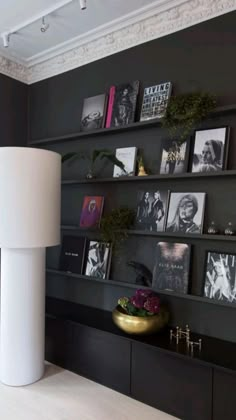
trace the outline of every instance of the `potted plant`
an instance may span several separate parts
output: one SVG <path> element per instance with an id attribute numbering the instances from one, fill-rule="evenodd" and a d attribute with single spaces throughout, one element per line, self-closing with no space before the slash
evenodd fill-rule
<path id="1" fill-rule="evenodd" d="M 89 165 L 88 172 L 86 176 L 88 178 L 94 178 L 94 174 L 95 164 L 98 159 L 103 160 L 107 160 L 109 161 L 120 168 L 125 172 L 125 167 L 123 163 L 116 157 L 115 153 L 110 150 L 106 149 L 101 149 L 99 150 L 95 150 L 89 155 L 88 153 L 84 152 L 70 152 L 62 156 L 62 163 L 65 163 L 67 161 L 73 161 L 77 160 L 84 159 L 89 161 Z"/>
<path id="2" fill-rule="evenodd" d="M 159 296 L 151 290 L 145 289 L 138 289 L 132 297 L 123 297 L 118 300 L 118 305 L 112 313 L 112 317 L 115 324 L 123 331 L 129 334 L 152 334 L 162 329 L 168 322 L 169 318 L 169 314 L 166 308 L 161 303 Z"/>

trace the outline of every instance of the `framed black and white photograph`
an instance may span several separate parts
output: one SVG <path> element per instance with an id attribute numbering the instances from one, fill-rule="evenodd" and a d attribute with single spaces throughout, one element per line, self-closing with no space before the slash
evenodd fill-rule
<path id="1" fill-rule="evenodd" d="M 198 234 L 202 233 L 203 229 L 205 206 L 206 193 L 197 192 L 191 193 L 173 192 L 170 194 L 170 198 L 166 230 L 167 232 L 178 233 L 194 234 Z"/>
<path id="2" fill-rule="evenodd" d="M 188 293 L 189 287 L 189 278 L 190 262 L 191 246 L 188 244 L 181 243 L 159 242 L 156 247 L 155 262 L 153 273 L 153 280 L 152 287 L 157 290 L 162 290 L 171 291 L 184 294 Z"/>
<path id="3" fill-rule="evenodd" d="M 229 132 L 229 127 L 224 126 L 226 127 L 198 130 L 195 131 L 194 142 L 194 148 L 193 155 L 191 172 L 209 172 L 220 171 L 226 169 L 228 156 Z"/>
<path id="4" fill-rule="evenodd" d="M 169 191 L 156 189 L 157 190 L 144 190 L 138 192 L 138 196 L 136 212 L 136 220 L 135 224 L 137 229 L 143 230 L 147 230 L 153 232 L 163 232 L 165 228 L 167 213 L 168 209 L 169 195 Z"/>
<path id="5" fill-rule="evenodd" d="M 88 252 L 85 271 L 85 275 L 92 277 L 95 277 L 101 279 L 105 279 L 109 277 L 110 264 L 111 258 L 111 245 L 108 243 L 90 240 L 88 248 Z"/>
<path id="6" fill-rule="evenodd" d="M 177 174 L 187 172 L 188 167 L 189 149 L 189 140 L 182 141 L 166 139 L 162 139 L 161 151 L 160 174 Z"/>
<path id="7" fill-rule="evenodd" d="M 104 127 L 105 118 L 106 114 L 107 99 L 107 95 L 103 94 L 84 99 L 82 115 L 81 122 L 81 131 L 86 131 L 99 129 Z"/>
<path id="8" fill-rule="evenodd" d="M 207 254 L 205 271 L 204 296 L 210 299 L 214 299 L 219 301 L 223 301 L 231 303 L 236 303 L 236 255 L 232 254 L 228 254 L 215 252 L 208 252 Z"/>

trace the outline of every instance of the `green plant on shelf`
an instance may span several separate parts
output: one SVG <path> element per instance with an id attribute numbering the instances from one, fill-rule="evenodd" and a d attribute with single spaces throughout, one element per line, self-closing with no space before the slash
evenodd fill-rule
<path id="1" fill-rule="evenodd" d="M 116 157 L 115 153 L 110 150 L 106 149 L 102 149 L 98 150 L 94 150 L 91 154 L 89 154 L 85 152 L 70 152 L 62 156 L 62 163 L 69 162 L 71 163 L 77 160 L 86 160 L 89 162 L 88 171 L 86 177 L 86 178 L 90 179 L 95 177 L 95 164 L 99 159 L 102 160 L 106 160 L 117 166 L 123 170 L 125 174 L 126 172 L 125 167 L 123 163 Z"/>
<path id="2" fill-rule="evenodd" d="M 128 236 L 128 234 L 126 230 L 130 228 L 133 224 L 135 219 L 135 211 L 129 208 L 125 207 L 119 207 L 121 208 L 114 209 L 108 214 L 102 217 L 101 222 L 101 236 L 103 241 L 106 242 L 111 243 L 113 248 L 113 252 L 118 252 L 122 244 Z"/>
<path id="3" fill-rule="evenodd" d="M 201 92 L 194 92 L 170 97 L 165 116 L 163 117 L 162 122 L 163 127 L 167 128 L 172 138 L 178 137 L 181 141 L 185 141 L 192 131 L 194 127 L 210 114 L 214 110 L 216 106 L 216 96 L 209 93 L 199 91 Z"/>

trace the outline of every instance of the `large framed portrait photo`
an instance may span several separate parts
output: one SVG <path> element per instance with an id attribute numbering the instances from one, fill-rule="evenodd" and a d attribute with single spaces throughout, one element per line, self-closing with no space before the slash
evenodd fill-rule
<path id="1" fill-rule="evenodd" d="M 203 230 L 204 215 L 205 209 L 205 205 L 206 193 L 196 192 L 192 193 L 184 192 L 186 193 L 178 192 L 172 192 L 170 195 L 170 199 L 168 215 L 166 228 L 166 232 L 178 233 L 195 234 L 201 234 Z"/>
<path id="2" fill-rule="evenodd" d="M 168 208 L 169 196 L 169 190 L 161 190 L 157 189 L 153 190 L 138 191 L 138 199 L 136 211 L 136 219 L 135 224 L 138 229 L 143 230 L 147 230 L 153 232 L 163 232 L 165 228 Z"/>
<path id="3" fill-rule="evenodd" d="M 166 139 L 162 139 L 161 150 L 160 174 L 177 174 L 187 172 L 188 167 L 189 149 L 190 144 L 189 140 L 182 141 Z"/>
<path id="4" fill-rule="evenodd" d="M 208 252 L 207 254 L 205 270 L 204 296 L 210 299 L 213 299 L 230 303 L 236 303 L 236 255 L 217 252 Z"/>
<path id="5" fill-rule="evenodd" d="M 198 130 L 195 131 L 194 144 L 193 158 L 192 163 L 191 172 L 213 172 L 220 171 L 226 169 L 228 156 L 229 135 L 230 131 L 229 127 L 225 126 L 226 127 Z"/>

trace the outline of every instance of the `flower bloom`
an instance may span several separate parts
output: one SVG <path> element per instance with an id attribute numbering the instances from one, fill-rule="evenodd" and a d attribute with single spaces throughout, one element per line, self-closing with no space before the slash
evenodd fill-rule
<path id="1" fill-rule="evenodd" d="M 160 301 L 159 297 L 155 296 L 149 296 L 144 304 L 144 307 L 148 312 L 153 313 L 158 313 L 160 310 Z"/>

